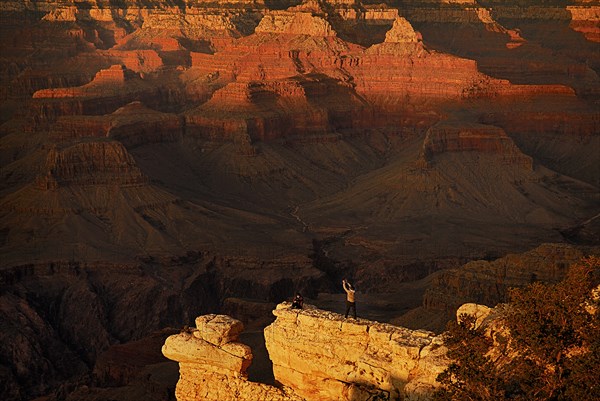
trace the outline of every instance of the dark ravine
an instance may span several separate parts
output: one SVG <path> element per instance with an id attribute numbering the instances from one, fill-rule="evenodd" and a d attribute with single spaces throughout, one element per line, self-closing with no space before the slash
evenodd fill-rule
<path id="1" fill-rule="evenodd" d="M 60 262 L 16 267 L 2 272 L 2 293 L 0 297 L 3 324 L 1 353 L 6 389 L 2 395 L 7 399 L 24 399 L 49 392 L 60 387 L 62 383 L 88 376 L 94 367 L 98 357 L 112 346 L 139 340 L 167 327 L 182 327 L 191 323 L 197 315 L 221 312 L 224 302 L 231 311 L 231 302 L 225 303 L 226 298 L 234 297 L 274 303 L 281 302 L 296 290 L 309 294 L 316 288 L 329 286 L 326 278 L 314 269 L 283 273 L 284 266 L 271 262 L 278 275 L 290 277 L 266 279 L 244 277 L 249 270 L 265 269 L 265 262 L 230 258 L 224 258 L 199 252 L 162 262 L 122 264 L 116 265 L 98 263 Z"/>

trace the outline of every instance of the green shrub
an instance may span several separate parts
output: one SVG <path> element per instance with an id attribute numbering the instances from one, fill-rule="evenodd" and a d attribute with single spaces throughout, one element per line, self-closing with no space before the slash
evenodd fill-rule
<path id="1" fill-rule="evenodd" d="M 505 307 L 502 322 L 508 334 L 504 338 L 496 333 L 493 339 L 485 333 L 485 327 L 477 327 L 473 316 L 462 315 L 457 322 L 451 322 L 446 333 L 445 341 L 452 364 L 437 377 L 442 386 L 434 395 L 434 400 L 515 400 L 519 401 L 552 400 L 600 400 L 600 306 L 597 294 L 592 296 L 600 275 L 600 258 L 590 256 L 571 266 L 565 280 L 555 285 L 533 283 L 527 287 L 510 291 L 510 303 Z"/>

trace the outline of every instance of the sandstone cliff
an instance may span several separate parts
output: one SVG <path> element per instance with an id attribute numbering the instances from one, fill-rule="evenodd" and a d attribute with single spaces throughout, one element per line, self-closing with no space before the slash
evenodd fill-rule
<path id="1" fill-rule="evenodd" d="M 239 321 L 223 315 L 207 315 L 196 318 L 196 328 L 168 338 L 163 346 L 162 351 L 165 356 L 180 363 L 180 378 L 177 384 L 175 395 L 178 401 L 211 400 L 217 401 L 236 400 L 254 400 L 258 399 L 267 401 L 302 400 L 300 398 L 274 387 L 259 383 L 248 381 L 246 371 L 252 360 L 252 353 L 250 348 L 238 341 L 239 334 L 243 329 L 243 324 Z"/>
<path id="2" fill-rule="evenodd" d="M 180 377 L 176 391 L 177 401 L 194 400 L 200 398 L 208 400 L 365 400 L 378 396 L 393 400 L 426 400 L 436 386 L 435 377 L 446 367 L 445 349 L 441 344 L 441 339 L 426 331 L 414 331 L 395 326 L 364 320 L 344 320 L 340 315 L 316 309 L 308 304 L 303 310 L 292 310 L 289 303 L 282 303 L 273 312 L 278 319 L 265 329 L 265 339 L 278 387 L 248 381 L 245 372 L 252 358 L 250 348 L 236 341 L 242 324 L 226 316 L 207 315 L 196 319 L 196 329 L 167 338 L 162 354 L 180 363 Z"/>
<path id="3" fill-rule="evenodd" d="M 417 400 L 427 396 L 436 385 L 435 375 L 443 370 L 445 362 L 443 350 L 440 346 L 440 339 L 430 332 L 418 330 L 414 331 L 391 325 L 361 320 L 345 320 L 341 315 L 309 308 L 299 311 L 290 309 L 288 304 L 280 304 L 274 312 L 277 320 L 265 329 L 265 338 L 276 380 L 292 389 L 306 400 L 365 400 L 371 397 L 380 396 L 398 399 Z"/>
<path id="4" fill-rule="evenodd" d="M 437 336 L 422 330 L 413 331 L 402 327 L 365 320 L 344 319 L 339 315 L 306 305 L 304 309 L 291 309 L 289 301 L 278 305 L 273 312 L 277 318 L 264 332 L 269 356 L 272 362 L 277 387 L 248 381 L 244 372 L 251 359 L 251 349 L 236 341 L 243 327 L 241 322 L 224 315 L 207 315 L 196 318 L 196 328 L 185 329 L 179 334 L 168 337 L 161 351 L 168 358 L 179 362 L 180 378 L 177 384 L 176 396 L 178 401 L 199 399 L 208 400 L 241 400 L 262 399 L 270 401 L 289 400 L 331 400 L 366 401 L 376 399 L 429 401 L 439 384 L 436 379 L 453 362 L 447 357 L 448 349 L 444 343 L 447 333 Z M 511 313 L 511 305 L 499 304 L 493 308 L 474 303 L 467 303 L 460 306 L 450 319 L 465 322 L 465 315 L 472 317 L 471 328 L 480 329 L 482 334 L 490 340 L 490 348 L 486 354 L 497 367 L 509 366 L 514 353 L 505 317 Z M 600 287 L 596 287 L 588 295 L 597 300 Z M 594 307 L 588 304 L 587 312 L 593 313 Z"/>
<path id="5" fill-rule="evenodd" d="M 299 12 L 290 11 L 286 12 L 277 12 L 266 15 L 255 29 L 255 33 L 265 33 L 286 34 L 299 35 L 322 36 L 335 36 L 335 32 L 327 21 L 320 17 L 313 15 L 309 12 Z"/>

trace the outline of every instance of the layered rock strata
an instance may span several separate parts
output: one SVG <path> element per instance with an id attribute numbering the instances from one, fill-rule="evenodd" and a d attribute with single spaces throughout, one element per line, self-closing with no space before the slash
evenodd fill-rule
<path id="1" fill-rule="evenodd" d="M 442 122 L 435 125 L 428 130 L 422 149 L 424 159 L 427 163 L 431 163 L 437 154 L 449 152 L 470 152 L 489 153 L 498 155 L 503 162 L 510 165 L 518 165 L 529 170 L 533 170 L 533 162 L 532 158 L 523 154 L 501 128 L 487 125 L 450 122 Z"/>
<path id="2" fill-rule="evenodd" d="M 333 80 L 322 77 L 319 79 L 297 79 L 242 83 L 231 83 L 216 92 L 210 100 L 201 106 L 187 113 L 185 117 L 187 132 L 191 134 L 197 134 L 215 141 L 232 140 L 236 143 L 298 137 L 318 134 L 323 135 L 335 129 L 360 127 L 373 110 L 362 102 L 351 89 Z"/>
<path id="3" fill-rule="evenodd" d="M 584 251 L 573 246 L 562 244 L 543 244 L 537 248 L 523 254 L 511 254 L 494 261 L 474 261 L 467 264 L 458 269 L 449 269 L 436 276 L 431 286 L 424 295 L 424 305 L 429 308 L 446 308 L 452 312 L 460 305 L 466 302 L 475 302 L 491 306 L 507 300 L 508 289 L 514 287 L 521 287 L 536 281 L 547 283 L 556 283 L 563 279 L 569 266 L 579 260 L 585 255 Z"/>
<path id="4" fill-rule="evenodd" d="M 43 189 L 55 189 L 59 186 L 68 185 L 114 185 L 129 186 L 147 184 L 147 179 L 135 164 L 134 160 L 121 143 L 116 141 L 109 142 L 84 142 L 62 149 L 53 149 L 49 152 L 46 163 L 47 174 L 38 182 L 38 186 Z"/>
<path id="5" fill-rule="evenodd" d="M 196 328 L 168 337 L 162 350 L 165 357 L 180 362 L 180 377 L 176 391 L 177 401 L 206 400 L 302 400 L 306 401 L 329 400 L 364 400 L 380 397 L 389 400 L 417 400 L 428 399 L 436 385 L 436 377 L 448 364 L 441 338 L 428 331 L 412 330 L 368 320 L 346 320 L 337 314 L 317 309 L 309 304 L 302 310 L 290 309 L 290 304 L 284 301 L 273 312 L 277 319 L 263 331 L 278 387 L 247 381 L 246 370 L 252 358 L 250 349 L 237 341 L 237 334 L 242 327 L 241 322 L 224 315 L 207 315 L 196 318 Z"/>
<path id="6" fill-rule="evenodd" d="M 326 275 L 345 270 L 353 272 L 362 290 L 395 280 L 419 279 L 435 269 L 457 265 L 481 255 L 500 255 L 562 238 L 563 227 L 580 226 L 597 233 L 590 217 L 598 214 L 598 2 L 572 1 L 530 7 L 522 1 L 480 0 L 388 2 L 380 4 L 352 0 L 3 1 L 0 3 L 1 266 L 18 275 L 35 268 L 58 269 L 52 261 L 130 261 L 140 257 L 149 263 L 148 277 L 173 266 L 171 256 L 209 249 L 223 256 L 238 255 L 217 273 L 220 295 L 280 301 L 297 288 L 315 288 L 315 292 L 328 286 Z M 20 309 L 51 306 L 36 319 L 11 312 L 4 319 L 14 322 L 6 341 L 8 363 L 0 369 L 2 380 L 30 399 L 43 395 L 56 382 L 86 371 L 96 354 L 57 377 L 51 366 L 63 366 L 62 346 L 45 355 L 40 351 L 61 340 L 65 350 L 101 348 L 108 344 L 76 346 L 73 338 L 94 337 L 99 330 L 57 325 L 55 308 L 71 299 L 62 287 L 49 283 L 44 276 L 29 293 L 6 285 L 20 297 Z M 120 341 L 142 334 L 141 323 L 159 317 L 146 302 L 128 318 L 114 318 L 117 309 L 108 302 L 74 302 L 79 310 L 65 309 L 66 316 L 79 316 L 86 304 L 105 305 L 111 334 L 117 324 Z M 499 130 L 478 126 L 466 136 L 449 128 L 431 130 L 424 147 L 431 157 L 425 166 L 416 163 L 427 130 L 441 119 L 467 120 L 501 127 L 527 156 L 519 154 Z M 468 275 L 439 281 L 460 293 L 463 284 L 488 291 L 490 299 L 503 290 L 501 273 L 498 284 L 487 277 L 483 285 Z M 193 317 L 220 297 L 190 295 Z M 174 312 L 182 302 L 176 299 L 159 298 L 156 305 L 168 305 L 173 325 L 188 319 Z M 42 340 L 25 353 L 18 351 L 22 332 Z M 313 261 L 307 257 L 317 240 L 325 244 Z M 434 295 L 426 299 L 432 310 L 445 302 Z M 102 295 L 117 285 L 88 285 Z M 40 301 L 40 288 L 62 288 Z M 21 372 L 19 378 L 3 380 L 10 372 Z M 533 172 L 527 165 L 530 156 L 536 161 Z M 167 283 L 180 282 L 180 277 L 163 279 Z M 148 294 L 165 294 L 165 290 L 148 290 Z M 582 187 L 578 179 L 595 186 Z"/>
<path id="7" fill-rule="evenodd" d="M 469 4 L 465 2 L 425 1 L 412 2 L 400 5 L 400 11 L 424 36 L 432 48 L 476 60 L 481 71 L 494 77 L 507 79 L 514 83 L 528 83 L 543 84 L 560 83 L 573 87 L 580 94 L 587 96 L 597 96 L 599 86 L 597 73 L 600 60 L 595 42 L 598 34 L 598 4 L 582 3 L 570 5 L 558 4 L 529 4 L 513 1 L 486 0 Z"/>
<path id="8" fill-rule="evenodd" d="M 173 142 L 181 138 L 182 134 L 182 123 L 177 115 L 169 113 L 163 113 L 147 108 L 141 102 L 137 101 L 120 108 L 108 115 L 98 116 L 61 116 L 53 126 L 49 135 L 52 140 L 61 143 L 88 138 L 111 138 L 118 141 L 128 148 L 133 148 L 140 145 L 152 143 Z"/>
<path id="9" fill-rule="evenodd" d="M 68 88 L 46 89 L 40 90 L 34 93 L 32 98 L 63 98 L 100 95 L 99 94 L 108 90 L 103 85 L 115 85 L 119 86 L 123 85 L 134 77 L 134 75 L 122 65 L 114 65 L 109 68 L 100 70 L 95 76 L 93 80 L 90 84 L 79 87 Z M 110 88 L 114 90 L 115 88 Z"/>
<path id="10" fill-rule="evenodd" d="M 281 34 L 304 35 L 328 37 L 337 35 L 330 24 L 324 19 L 309 12 L 282 11 L 266 15 L 255 29 L 255 33 L 270 33 Z"/>
<path id="11" fill-rule="evenodd" d="M 128 69 L 123 65 L 117 64 L 97 72 L 92 81 L 84 85 L 75 87 L 41 89 L 35 92 L 27 112 L 29 119 L 29 129 L 33 131 L 47 129 L 61 116 L 82 115 L 91 115 L 95 116 L 109 114 L 130 103 L 143 101 L 146 106 L 155 109 L 165 108 L 182 101 L 184 96 L 178 85 L 171 80 L 165 80 L 160 76 L 145 77 L 141 74 Z"/>
<path id="12" fill-rule="evenodd" d="M 161 351 L 167 358 L 178 361 L 180 366 L 180 378 L 177 384 L 176 395 L 178 401 L 205 400 L 217 400 L 316 401 L 327 400 L 346 401 L 391 400 L 429 401 L 438 385 L 435 378 L 452 363 L 447 354 L 447 348 L 443 345 L 444 335 L 437 336 L 422 330 L 415 331 L 374 321 L 343 319 L 337 314 L 317 309 L 310 305 L 300 310 L 290 308 L 290 302 L 279 304 L 273 313 L 277 316 L 277 320 L 265 329 L 265 338 L 277 383 L 285 389 L 247 381 L 245 374 L 245 366 L 250 350 L 242 344 L 234 342 L 237 336 L 226 334 L 241 328 L 241 322 L 224 315 L 207 315 L 196 318 L 197 328 L 168 337 Z M 465 316 L 473 317 L 472 328 L 479 328 L 486 337 L 491 340 L 492 347 L 487 355 L 502 356 L 493 362 L 502 366 L 511 360 L 505 351 L 511 335 L 504 322 L 508 305 L 500 304 L 492 308 L 474 303 L 465 303 L 458 308 L 450 319 L 465 322 Z M 590 296 L 597 298 L 600 287 L 591 291 Z"/>

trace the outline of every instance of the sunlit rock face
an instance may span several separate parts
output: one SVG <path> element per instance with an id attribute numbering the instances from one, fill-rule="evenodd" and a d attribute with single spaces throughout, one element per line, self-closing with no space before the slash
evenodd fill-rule
<path id="1" fill-rule="evenodd" d="M 196 327 L 168 337 L 161 351 L 168 358 L 179 362 L 180 373 L 176 394 L 177 401 L 212 400 L 320 401 L 325 400 L 348 401 L 382 399 L 393 401 L 430 401 L 439 385 L 436 378 L 453 363 L 447 356 L 448 349 L 444 344 L 447 333 L 438 336 L 423 330 L 411 330 L 398 326 L 361 319 L 344 319 L 340 315 L 307 305 L 302 309 L 292 309 L 289 301 L 278 305 L 273 312 L 277 319 L 263 330 L 275 377 L 275 386 L 247 381 L 246 370 L 253 358 L 249 347 L 238 342 L 237 335 L 243 328 L 241 322 L 224 315 L 204 315 L 196 319 Z M 459 307 L 452 319 L 464 324 L 471 317 L 470 327 L 478 330 L 492 342 L 488 354 L 498 366 L 506 366 L 516 354 L 506 350 L 512 336 L 505 321 L 510 305 L 499 304 L 493 308 L 475 303 L 466 303 Z M 590 296 L 597 297 L 600 286 L 592 290 Z"/>
<path id="2" fill-rule="evenodd" d="M 180 363 L 180 378 L 177 384 L 175 395 L 178 401 L 212 400 L 216 401 L 239 400 L 263 400 L 268 401 L 301 400 L 293 395 L 277 388 L 263 384 L 247 381 L 247 370 L 252 360 L 252 352 L 249 346 L 239 342 L 238 336 L 243 329 L 243 324 L 239 321 L 224 315 L 205 315 L 196 318 L 196 328 L 168 337 L 162 349 L 163 354 L 168 358 Z"/>
<path id="3" fill-rule="evenodd" d="M 401 17 L 397 17 L 394 21 L 392 28 L 386 33 L 385 42 L 388 43 L 407 43 L 422 41 L 422 35 L 414 30 L 412 26 L 405 18 Z"/>
<path id="4" fill-rule="evenodd" d="M 274 313 L 277 318 L 265 331 L 266 344 L 272 361 L 275 380 L 291 388 L 302 397 L 309 400 L 344 400 L 367 399 L 379 394 L 389 396 L 393 399 L 418 399 L 429 394 L 436 385 L 435 376 L 443 369 L 445 358 L 439 340 L 432 332 L 414 330 L 367 320 L 344 319 L 341 315 L 308 307 L 301 311 L 290 309 L 289 304 L 279 304 Z"/>
<path id="5" fill-rule="evenodd" d="M 252 354 L 249 347 L 239 342 L 237 336 L 243 328 L 242 323 L 225 315 L 207 315 L 196 318 L 196 327 L 169 337 L 162 348 L 163 355 L 180 363 L 180 378 L 176 390 L 177 401 L 208 400 L 303 400 L 307 401 L 330 400 L 365 400 L 375 396 L 383 396 L 391 400 L 427 400 L 437 385 L 435 379 L 448 363 L 440 338 L 428 331 L 412 330 L 368 320 L 346 320 L 337 314 L 317 309 L 310 304 L 301 310 L 291 309 L 288 302 L 278 305 L 273 312 L 277 319 L 265 329 L 265 339 L 278 387 L 248 381 L 246 371 L 252 360 Z"/>
<path id="6" fill-rule="evenodd" d="M 435 379 L 448 363 L 440 338 L 428 331 L 412 330 L 368 320 L 346 320 L 337 314 L 317 309 L 309 304 L 302 310 L 290 309 L 290 303 L 281 303 L 273 312 L 277 319 L 265 329 L 265 338 L 278 388 L 248 381 L 246 371 L 252 360 L 251 350 L 245 345 L 238 342 L 236 333 L 243 328 L 241 322 L 224 315 L 207 315 L 196 318 L 197 328 L 169 337 L 163 347 L 163 355 L 180 363 L 180 377 L 176 391 L 178 401 L 201 399 L 212 400 L 349 400 L 363 400 L 379 395 L 392 399 L 418 400 L 428 398 L 437 385 Z"/>
<path id="7" fill-rule="evenodd" d="M 255 29 L 256 33 L 292 34 L 297 35 L 324 36 L 322 37 L 335 36 L 335 32 L 326 20 L 309 12 L 280 12 L 266 15 Z"/>

